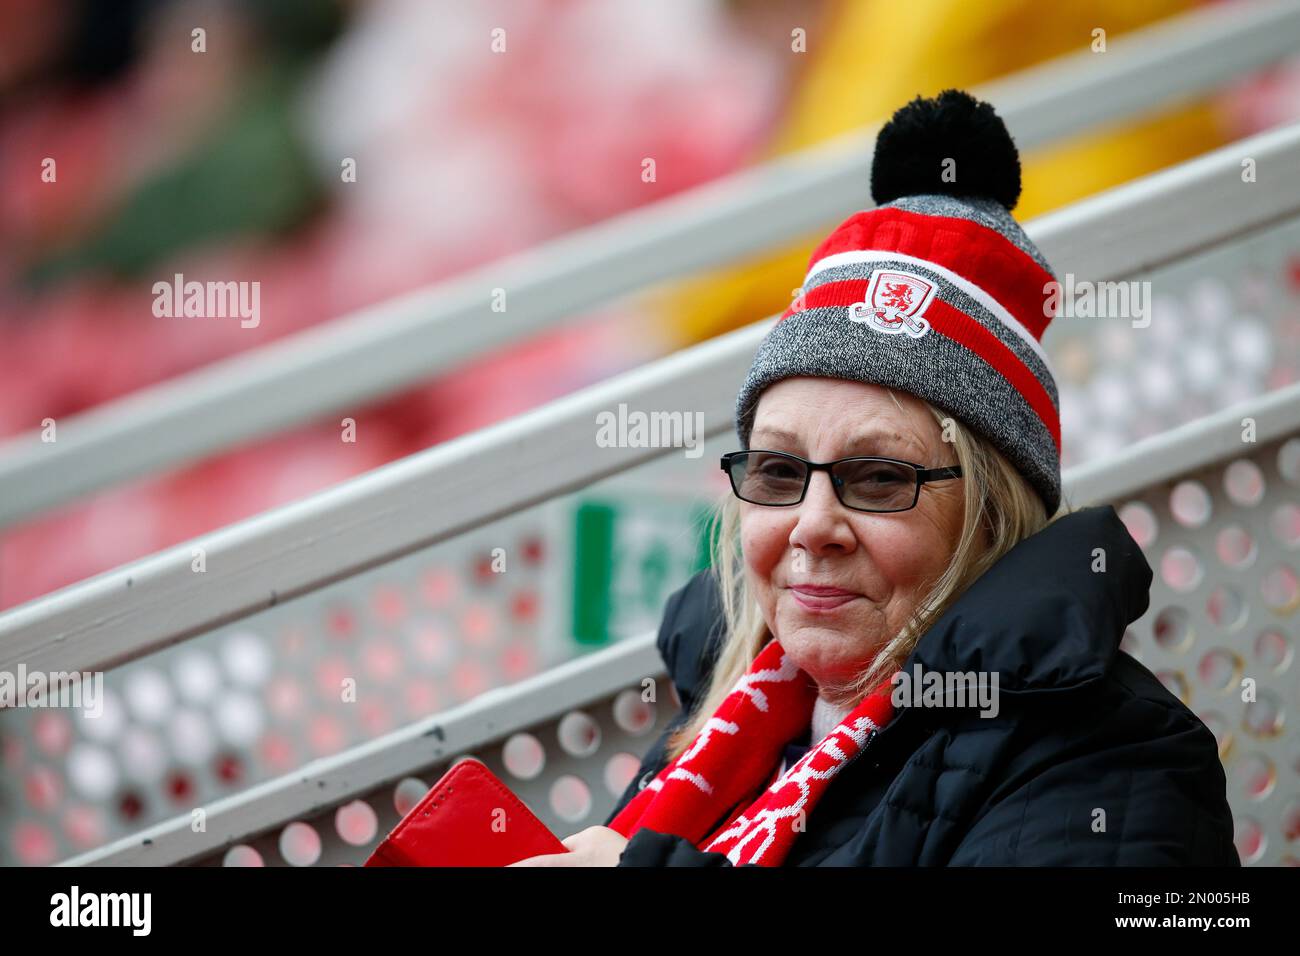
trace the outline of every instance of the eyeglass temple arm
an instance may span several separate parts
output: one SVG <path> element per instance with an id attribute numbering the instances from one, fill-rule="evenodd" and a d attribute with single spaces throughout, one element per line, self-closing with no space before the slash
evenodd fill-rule
<path id="1" fill-rule="evenodd" d="M 962 477 L 961 465 L 927 469 L 918 469 L 917 473 L 920 484 L 930 481 Z"/>

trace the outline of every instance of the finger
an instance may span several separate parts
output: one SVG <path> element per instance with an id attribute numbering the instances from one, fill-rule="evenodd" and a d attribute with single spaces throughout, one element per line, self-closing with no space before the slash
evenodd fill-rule
<path id="1" fill-rule="evenodd" d="M 568 852 L 557 854 L 545 854 L 532 857 L 514 864 L 510 864 L 510 866 L 522 865 L 543 867 L 581 865 L 571 862 L 578 857 L 577 853 Z"/>

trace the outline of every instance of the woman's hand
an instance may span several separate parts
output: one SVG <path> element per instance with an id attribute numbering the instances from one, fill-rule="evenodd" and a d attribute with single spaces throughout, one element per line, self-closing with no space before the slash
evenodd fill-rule
<path id="1" fill-rule="evenodd" d="M 561 841 L 570 852 L 540 855 L 515 862 L 508 866 L 616 866 L 628 840 L 615 830 L 604 826 L 592 826 Z"/>

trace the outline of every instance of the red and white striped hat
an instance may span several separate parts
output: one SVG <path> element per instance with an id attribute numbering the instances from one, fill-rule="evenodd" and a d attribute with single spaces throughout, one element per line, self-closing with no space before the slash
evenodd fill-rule
<path id="1" fill-rule="evenodd" d="M 1010 213 L 1020 193 L 1020 165 L 1014 142 L 990 105 L 951 89 L 930 100 L 918 98 L 898 111 L 878 136 L 872 172 L 872 193 L 878 208 L 854 213 L 837 227 L 813 252 L 801 293 L 761 343 L 736 404 L 737 433 L 746 450 L 761 390 L 780 379 L 808 375 L 862 381 L 904 391 L 926 400 L 992 441 L 1040 494 L 1049 517 L 1058 510 L 1061 494 L 1059 400 L 1053 372 L 1040 340 L 1054 313 L 1056 276 Z"/>

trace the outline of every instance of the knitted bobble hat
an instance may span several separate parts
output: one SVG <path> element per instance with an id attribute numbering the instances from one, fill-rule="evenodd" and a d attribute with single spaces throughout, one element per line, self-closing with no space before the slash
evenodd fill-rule
<path id="1" fill-rule="evenodd" d="M 736 402 L 736 428 L 743 448 L 748 449 L 758 400 L 766 386 L 793 376 L 820 376 L 878 384 L 923 398 L 991 441 L 1024 476 L 1041 497 L 1049 517 L 1058 510 L 1061 494 L 1059 400 L 1054 375 L 1040 341 L 1054 311 L 1049 304 L 1055 273 L 1010 214 L 1020 196 L 1020 163 L 1012 138 L 992 107 L 959 90 L 947 90 L 934 99 L 917 98 L 898 110 L 878 134 L 870 186 L 877 207 L 851 214 L 814 251 L 798 298 L 763 339 Z"/>

